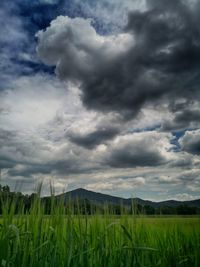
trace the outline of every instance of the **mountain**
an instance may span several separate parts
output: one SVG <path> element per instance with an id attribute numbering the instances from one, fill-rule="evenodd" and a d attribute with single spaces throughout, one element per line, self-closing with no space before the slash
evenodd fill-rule
<path id="1" fill-rule="evenodd" d="M 200 199 L 188 201 L 182 201 L 170 200 L 158 202 L 155 202 L 138 198 L 129 198 L 127 199 L 109 195 L 95 192 L 87 190 L 82 188 L 78 188 L 78 189 L 73 190 L 56 196 L 57 199 L 62 198 L 64 198 L 65 202 L 71 200 L 78 200 L 76 199 L 83 200 L 87 200 L 93 203 L 100 204 L 106 204 L 118 205 L 122 204 L 127 206 L 131 206 L 132 203 L 136 203 L 142 205 L 140 206 L 144 206 L 147 205 L 155 208 L 166 207 L 177 207 L 181 205 L 186 205 L 189 207 L 200 207 Z"/>
<path id="2" fill-rule="evenodd" d="M 65 201 L 70 200 L 78 200 L 76 199 L 82 200 L 86 200 L 86 199 L 92 202 L 102 204 L 106 203 L 113 204 L 119 204 L 123 202 L 125 205 L 125 202 L 129 203 L 129 201 L 125 199 L 118 197 L 112 196 L 105 194 L 95 192 L 87 190 L 82 188 L 78 188 L 78 189 L 73 190 L 57 196 L 57 198 L 63 198 L 64 196 Z"/>

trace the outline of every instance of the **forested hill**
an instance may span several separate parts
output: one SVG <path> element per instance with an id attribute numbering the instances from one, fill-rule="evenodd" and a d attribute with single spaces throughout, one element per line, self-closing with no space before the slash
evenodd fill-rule
<path id="1" fill-rule="evenodd" d="M 16 213 L 18 212 L 21 206 L 23 206 L 25 211 L 30 211 L 31 206 L 35 199 L 40 199 L 44 207 L 46 213 L 50 213 L 53 198 L 56 205 L 61 202 L 67 210 L 71 206 L 73 206 L 73 211 L 76 213 L 79 209 L 79 212 L 86 214 L 90 214 L 96 212 L 104 213 L 105 209 L 110 211 L 115 214 L 120 214 L 124 212 L 132 214 L 132 213 L 152 215 L 157 214 L 169 215 L 172 214 L 185 215 L 200 214 L 200 199 L 188 201 L 180 201 L 170 200 L 159 202 L 155 202 L 138 198 L 131 198 L 127 199 L 109 195 L 95 192 L 80 188 L 75 190 L 58 195 L 54 196 L 44 197 L 40 197 L 38 194 L 34 193 L 30 195 L 25 195 L 20 192 L 11 192 L 9 186 L 0 186 L 0 214 L 2 211 L 2 206 L 4 205 L 5 201 L 9 200 L 14 203 L 15 207 Z"/>
<path id="2" fill-rule="evenodd" d="M 188 201 L 182 201 L 170 200 L 159 202 L 155 202 L 138 198 L 129 198 L 127 199 L 109 195 L 87 190 L 82 188 L 81 188 L 70 191 L 63 194 L 56 196 L 58 198 L 64 198 L 66 202 L 67 201 L 71 199 L 71 200 L 82 199 L 86 199 L 90 201 L 102 204 L 107 203 L 112 204 L 116 204 L 120 205 L 123 204 L 129 206 L 130 206 L 134 203 L 137 203 L 143 206 L 148 205 L 149 205 L 155 208 L 159 208 L 165 206 L 176 207 L 182 205 L 186 205 L 190 207 L 200 207 L 200 199 Z"/>

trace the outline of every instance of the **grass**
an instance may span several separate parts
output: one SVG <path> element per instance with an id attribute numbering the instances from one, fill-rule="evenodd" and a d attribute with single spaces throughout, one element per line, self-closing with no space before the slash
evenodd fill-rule
<path id="1" fill-rule="evenodd" d="M 183 266 L 187 266 L 196 267 L 200 266 L 200 219 L 197 217 L 156 217 L 132 216 L 128 215 L 116 216 L 108 214 L 103 215 L 97 214 L 88 216 L 78 215 L 74 215 L 70 213 L 64 215 L 64 207 L 62 203 L 55 205 L 52 198 L 51 215 L 44 215 L 44 209 L 39 199 L 35 199 L 30 212 L 26 215 L 23 211 L 23 204 L 21 207 L 21 211 L 18 215 L 14 215 L 15 205 L 15 200 L 11 204 L 7 200 L 3 205 L 3 213 L 0 219 L 0 266 L 5 267 L 65 267 L 69 266 L 86 267 L 124 267 L 135 266 L 139 267 L 164 266 L 168 267 Z"/>

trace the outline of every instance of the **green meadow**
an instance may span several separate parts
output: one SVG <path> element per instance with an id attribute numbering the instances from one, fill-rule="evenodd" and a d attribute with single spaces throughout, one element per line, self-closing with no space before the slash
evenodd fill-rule
<path id="1" fill-rule="evenodd" d="M 63 203 L 55 205 L 52 200 L 51 211 L 49 215 L 45 215 L 43 204 L 41 203 L 40 199 L 36 199 L 33 203 L 29 212 L 25 212 L 21 204 L 21 211 L 15 214 L 15 202 L 10 203 L 9 201 L 4 202 L 2 208 L 2 214 L 0 218 L 0 266 L 5 267 L 65 267 L 69 266 L 86 267 L 127 267 L 135 266 L 139 267 L 164 266 L 168 267 L 183 266 L 200 267 L 200 218 L 196 216 L 190 217 L 165 217 L 161 216 L 153 217 L 130 215 L 115 216 L 108 213 L 91 215 L 73 214 L 73 210 L 68 209 L 67 215 Z"/>

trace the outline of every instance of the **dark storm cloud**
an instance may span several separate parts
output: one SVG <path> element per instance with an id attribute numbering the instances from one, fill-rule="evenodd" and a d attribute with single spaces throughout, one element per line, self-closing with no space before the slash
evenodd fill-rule
<path id="1" fill-rule="evenodd" d="M 194 98 L 193 100 L 189 99 L 181 99 L 178 103 L 176 99 L 172 100 L 169 106 L 169 110 L 174 115 L 173 119 L 165 119 L 162 125 L 162 130 L 167 131 L 178 131 L 185 130 L 189 128 L 192 129 L 199 128 L 200 126 L 200 105 L 197 96 L 197 99 Z"/>
<path id="2" fill-rule="evenodd" d="M 143 144 L 139 143 L 138 145 L 134 145 L 128 144 L 122 148 L 120 149 L 113 150 L 109 156 L 107 160 L 107 164 L 112 167 L 119 168 L 132 168 L 136 167 L 153 166 L 157 166 L 165 162 L 163 157 L 158 151 L 149 149 L 145 147 L 140 146 Z"/>
<path id="3" fill-rule="evenodd" d="M 185 109 L 187 110 L 182 110 L 177 112 L 174 114 L 175 116 L 173 120 L 168 120 L 164 121 L 162 126 L 162 130 L 167 131 L 172 131 L 183 130 L 189 128 L 196 128 L 200 126 L 200 112 L 199 110 L 195 110 Z"/>
<path id="4" fill-rule="evenodd" d="M 125 51 L 110 58 L 105 51 L 105 47 L 93 46 L 89 43 L 89 38 L 93 44 L 93 34 L 90 30 L 85 40 L 83 42 L 85 32 L 80 32 L 77 40 L 77 30 L 81 27 L 78 23 L 74 23 L 72 20 L 65 25 L 65 30 L 62 29 L 60 19 L 44 33 L 40 33 L 38 51 L 39 55 L 43 61 L 50 65 L 56 65 L 56 72 L 62 79 L 81 80 L 82 100 L 87 107 L 101 111 L 116 111 L 122 114 L 125 118 L 129 118 L 138 113 L 142 106 L 146 103 L 165 98 L 167 102 L 182 97 L 188 99 L 199 99 L 200 65 L 200 40 L 199 15 L 200 5 L 198 1 L 194 8 L 182 1 L 163 1 L 148 1 L 148 10 L 144 12 L 140 11 L 129 13 L 129 20 L 125 32 L 133 37 L 132 46 L 129 45 Z M 54 31 L 50 32 L 53 28 L 58 33 L 57 37 Z M 117 45 L 120 45 L 120 41 L 116 39 Z M 82 52 L 78 55 L 76 49 Z M 51 42 L 49 37 L 52 37 Z"/>
<path id="5" fill-rule="evenodd" d="M 189 153 L 196 155 L 200 155 L 200 130 L 195 130 L 197 131 L 187 131 L 184 136 L 180 139 L 181 149 Z"/>
<path id="6" fill-rule="evenodd" d="M 180 123 L 188 122 L 192 121 L 196 122 L 200 122 L 200 110 L 184 110 L 184 111 L 176 115 L 175 120 L 173 121 Z"/>
<path id="7" fill-rule="evenodd" d="M 171 146 L 168 144 L 170 136 L 167 134 L 163 134 L 159 135 L 157 132 L 153 131 L 151 132 L 136 133 L 132 135 L 125 135 L 117 138 L 108 149 L 107 153 L 105 157 L 105 164 L 115 168 L 126 168 L 145 167 L 149 167 L 158 166 L 164 164 L 166 164 L 171 161 L 170 156 L 168 159 L 168 153 Z"/>
<path id="8" fill-rule="evenodd" d="M 16 164 L 17 163 L 9 158 L 2 156 L 0 156 L 0 170 L 3 169 L 8 169 L 14 167 Z"/>
<path id="9" fill-rule="evenodd" d="M 69 137 L 70 141 L 78 145 L 88 149 L 92 149 L 98 145 L 99 145 L 106 142 L 107 141 L 112 139 L 120 132 L 117 128 L 113 128 L 112 127 L 108 128 L 101 128 L 91 133 L 85 135 L 81 135 L 74 133 L 72 133 Z"/>
<path id="10" fill-rule="evenodd" d="M 41 174 L 45 175 L 46 174 L 51 174 L 52 172 L 60 175 L 77 174 L 83 173 L 91 171 L 91 169 L 84 168 L 80 167 L 80 164 L 71 160 L 63 160 L 57 161 L 55 160 L 51 162 L 45 162 L 42 164 L 28 164 L 24 165 L 21 169 L 18 169 L 12 168 L 8 170 L 8 174 L 11 176 L 15 176 L 30 177 L 33 175 Z"/>

